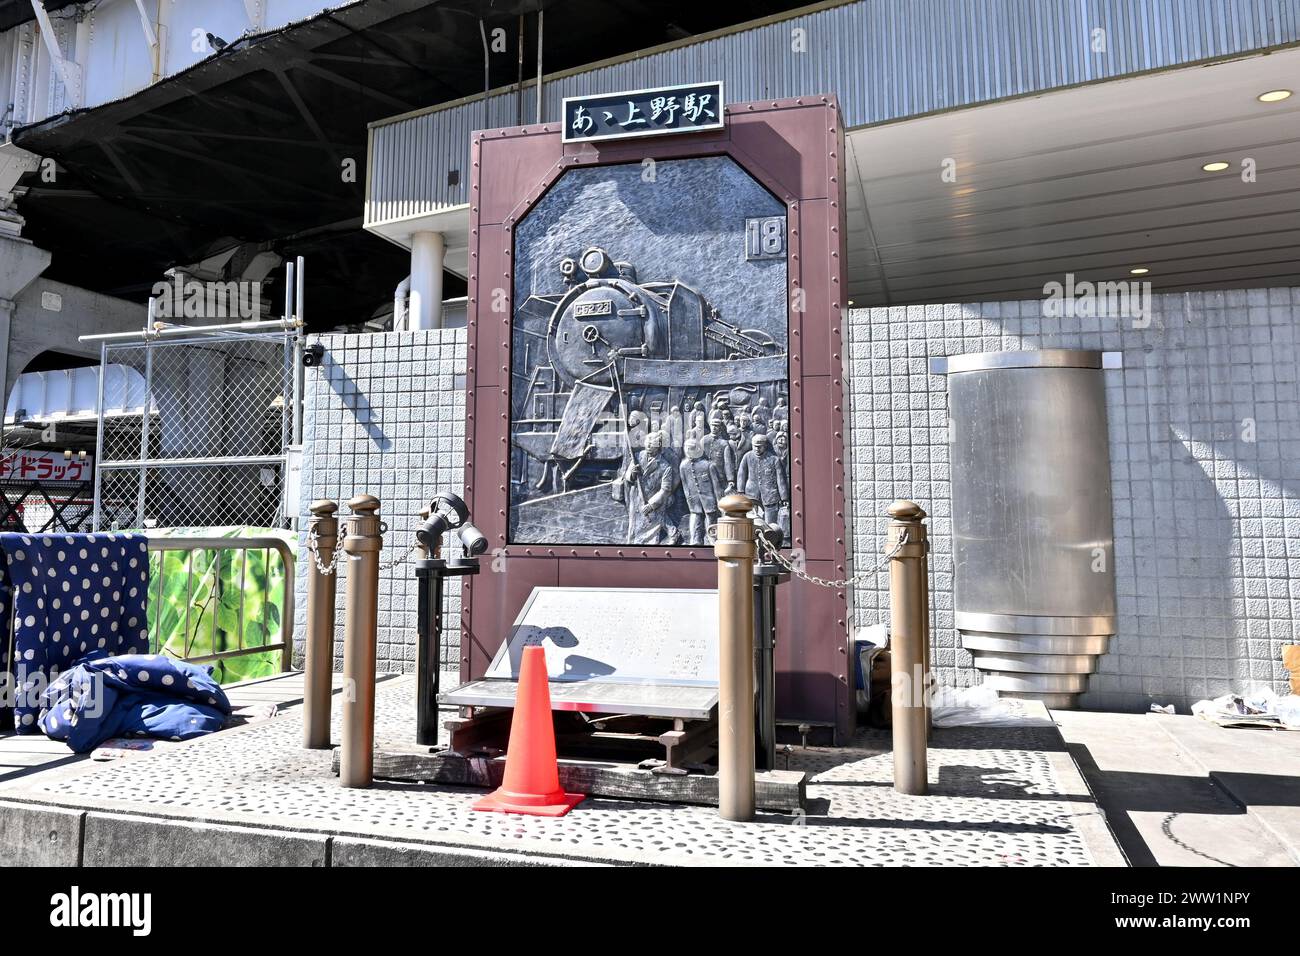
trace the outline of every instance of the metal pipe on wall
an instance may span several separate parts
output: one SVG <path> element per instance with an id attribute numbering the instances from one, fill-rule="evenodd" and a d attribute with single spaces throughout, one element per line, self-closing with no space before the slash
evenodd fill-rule
<path id="1" fill-rule="evenodd" d="M 484 58 L 484 87 L 481 101 L 483 118 L 480 125 L 480 129 L 488 129 L 490 125 L 489 121 L 490 81 L 490 50 L 484 20 L 478 19 Z"/>
<path id="2" fill-rule="evenodd" d="M 286 327 L 292 324 L 294 316 L 295 293 L 294 262 L 285 262 L 285 280 L 282 323 Z"/>
<path id="3" fill-rule="evenodd" d="M 143 462 L 149 457 L 150 445 L 150 429 L 151 417 L 149 413 L 148 401 L 153 391 L 153 366 L 154 350 L 146 345 L 145 354 L 144 392 L 146 404 L 142 410 L 141 419 L 140 458 Z M 145 502 L 147 487 L 147 469 L 141 467 L 138 481 L 136 511 L 137 527 L 145 528 Z M 153 311 L 153 299 L 150 299 L 150 310 L 151 316 Z M 102 467 L 101 460 L 97 458 L 96 465 Z"/>
<path id="4" fill-rule="evenodd" d="M 351 512 L 343 545 L 347 560 L 343 675 L 342 738 L 340 753 L 340 784 L 345 787 L 369 787 L 373 779 L 373 764 L 379 553 L 382 547 L 381 521 L 377 513 L 381 503 L 374 495 L 360 494 L 348 501 Z"/>
<path id="5" fill-rule="evenodd" d="M 523 126 L 523 98 L 522 94 L 524 70 L 524 51 L 525 15 L 522 11 L 518 17 L 517 58 L 516 107 L 516 126 Z"/>
<path id="6" fill-rule="evenodd" d="M 295 284 L 295 307 L 293 316 L 294 324 L 301 326 L 305 325 L 305 260 L 303 256 L 297 256 L 296 261 Z"/>
<path id="7" fill-rule="evenodd" d="M 539 4 L 537 15 L 536 78 L 536 121 L 539 125 L 543 120 L 543 31 L 544 7 Z"/>
<path id="8" fill-rule="evenodd" d="M 95 460 L 93 494 L 92 530 L 96 532 L 101 531 L 102 515 L 102 470 L 104 435 L 104 406 L 107 371 L 107 343 L 101 343 L 99 373 L 97 385 L 96 416 Z M 149 412 L 149 397 L 146 392 L 143 401 L 142 414 L 147 416 Z M 124 405 L 126 390 L 124 387 Z"/>
<path id="9" fill-rule="evenodd" d="M 399 282 L 394 291 L 392 331 L 404 331 L 408 324 L 408 298 L 411 286 L 411 277 L 409 274 Z"/>
<path id="10" fill-rule="evenodd" d="M 293 404 L 291 420 L 291 443 L 300 446 L 303 438 L 303 397 L 305 393 L 305 369 L 303 361 L 303 339 L 305 332 L 304 306 L 305 290 L 305 259 L 300 255 L 297 259 L 296 280 L 296 308 L 294 316 L 294 324 L 298 327 L 294 337 L 293 350 Z"/>

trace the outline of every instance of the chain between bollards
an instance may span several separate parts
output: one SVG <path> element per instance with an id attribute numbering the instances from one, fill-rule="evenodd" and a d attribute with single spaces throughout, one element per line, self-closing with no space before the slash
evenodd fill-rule
<path id="1" fill-rule="evenodd" d="M 310 507 L 309 546 L 316 559 L 307 565 L 307 598 L 304 673 L 304 712 L 303 747 L 310 749 L 324 749 L 330 746 L 330 731 L 336 586 L 337 577 L 333 573 L 338 561 L 338 523 L 336 502 L 322 499 L 313 502 Z"/>
<path id="2" fill-rule="evenodd" d="M 340 784 L 345 787 L 369 787 L 373 778 L 373 766 L 379 554 L 382 547 L 382 522 L 377 513 L 381 502 L 371 494 L 359 494 L 347 503 L 353 514 L 347 519 L 347 532 L 343 545 L 347 558 L 343 676 L 342 737 L 340 753 Z"/>
<path id="3" fill-rule="evenodd" d="M 905 534 L 896 542 L 893 550 L 887 552 L 876 565 L 863 569 L 846 579 L 829 579 L 810 574 L 780 553 L 779 549 L 760 534 L 757 540 L 764 555 L 796 577 L 828 589 L 843 589 L 857 586 L 866 582 L 873 575 L 887 564 L 908 540 Z"/>
<path id="4" fill-rule="evenodd" d="M 343 533 L 336 519 L 333 523 L 335 530 L 333 535 L 325 538 L 316 526 L 314 519 L 308 531 L 307 548 L 312 557 L 316 571 L 323 576 L 331 576 L 335 574 L 342 549 Z M 330 502 L 336 512 L 338 504 Z M 322 551 L 326 553 L 327 557 L 322 558 Z M 322 541 L 329 541 L 323 545 Z"/>
<path id="5" fill-rule="evenodd" d="M 753 584 L 756 549 L 754 521 L 746 516 L 755 504 L 744 495 L 732 494 L 718 502 L 724 515 L 717 524 L 714 551 L 718 564 L 719 645 L 720 658 L 719 675 L 718 777 L 720 817 L 732 821 L 750 821 L 755 813 L 755 733 Z"/>
<path id="6" fill-rule="evenodd" d="M 929 730 L 928 699 L 929 686 L 928 651 L 927 535 L 923 520 L 927 515 L 916 502 L 896 501 L 887 510 L 891 518 L 886 545 L 890 551 L 890 639 L 892 723 L 895 789 L 904 794 L 923 795 L 928 792 L 927 742 Z"/>

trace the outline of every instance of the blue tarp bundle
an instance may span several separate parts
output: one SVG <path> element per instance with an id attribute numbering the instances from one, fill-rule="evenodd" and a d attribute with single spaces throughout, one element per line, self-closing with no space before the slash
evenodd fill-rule
<path id="1" fill-rule="evenodd" d="M 143 535 L 119 532 L 88 534 L 0 534 L 0 671 L 12 674 L 4 707 L 13 706 L 14 725 L 20 734 L 43 732 L 82 753 L 115 736 L 145 736 L 180 740 L 219 729 L 232 708 L 209 668 L 143 652 L 148 651 L 147 602 L 149 566 L 147 539 Z M 12 637 L 12 660 L 7 659 Z"/>
<path id="2" fill-rule="evenodd" d="M 211 676 L 211 668 L 157 655 L 131 655 L 111 656 L 95 650 L 72 669 L 61 674 L 42 696 L 39 726 L 50 738 L 64 740 L 75 753 L 88 752 L 109 738 L 137 736 L 180 741 L 220 729 L 232 710 L 222 689 Z"/>

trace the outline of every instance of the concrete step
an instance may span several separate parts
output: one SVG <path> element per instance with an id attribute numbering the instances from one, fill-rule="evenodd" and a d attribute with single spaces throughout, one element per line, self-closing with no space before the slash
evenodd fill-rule
<path id="1" fill-rule="evenodd" d="M 1232 747 L 1235 737 L 1215 736 L 1232 733 L 1194 718 L 1162 715 L 1055 711 L 1051 715 L 1060 728 L 1070 754 L 1081 769 L 1130 862 L 1136 866 L 1295 866 L 1295 839 L 1287 841 L 1230 791 L 1218 776 L 1245 772 L 1246 767 L 1269 766 L 1278 787 L 1291 786 L 1293 804 L 1300 793 L 1300 779 L 1286 774 L 1300 773 L 1300 762 L 1289 757 L 1289 747 L 1264 748 L 1239 763 L 1222 753 L 1221 772 L 1216 775 L 1178 735 Z M 1250 735 L 1278 736 L 1269 732 L 1245 730 Z"/>
<path id="2" fill-rule="evenodd" d="M 1191 757 L 1226 794 L 1286 849 L 1294 865 L 1300 865 L 1300 732 L 1275 730 L 1259 727 L 1221 728 L 1193 716 L 1149 717 Z"/>

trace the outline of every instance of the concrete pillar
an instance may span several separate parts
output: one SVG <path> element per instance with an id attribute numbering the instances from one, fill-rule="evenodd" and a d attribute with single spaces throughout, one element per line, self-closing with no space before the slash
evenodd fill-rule
<path id="1" fill-rule="evenodd" d="M 8 394 L 22 368 L 11 368 L 11 346 L 12 317 L 18 295 L 43 272 L 50 262 L 51 253 L 36 246 L 23 238 L 0 236 L 0 419 L 8 399 Z"/>
<path id="2" fill-rule="evenodd" d="M 12 318 L 15 307 L 14 300 L 7 298 L 0 298 L 0 364 L 0 414 L 0 435 L 4 429 L 3 417 L 7 412 L 8 397 L 11 385 L 16 385 L 18 373 L 9 371 L 11 355 L 11 342 Z"/>
<path id="3" fill-rule="evenodd" d="M 441 306 L 443 295 L 443 269 L 445 250 L 445 238 L 440 232 L 416 232 L 412 237 L 410 296 L 408 328 L 421 330 L 442 328 Z"/>

